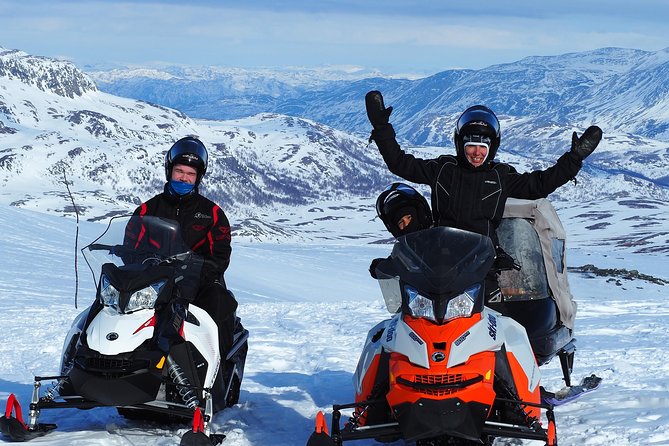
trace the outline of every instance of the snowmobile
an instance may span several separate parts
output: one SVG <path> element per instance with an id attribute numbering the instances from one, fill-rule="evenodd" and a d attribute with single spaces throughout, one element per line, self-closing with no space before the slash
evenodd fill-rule
<path id="1" fill-rule="evenodd" d="M 204 258 L 188 249 L 181 238 L 178 223 L 160 217 L 137 217 L 113 218 L 103 235 L 81 250 L 97 285 L 96 297 L 93 303 L 76 317 L 64 341 L 59 374 L 55 376 L 36 376 L 31 400 L 28 420 L 24 422 L 19 403 L 14 395 L 10 395 L 4 417 L 0 418 L 2 433 L 12 441 L 24 441 L 46 434 L 57 427 L 53 424 L 39 423 L 42 409 L 69 408 L 87 409 L 104 406 L 116 407 L 121 415 L 130 418 L 184 421 L 191 420 L 193 428 L 182 437 L 181 444 L 219 444 L 225 435 L 212 433 L 209 425 L 215 413 L 238 402 L 248 344 L 248 333 L 237 316 L 233 344 L 225 357 L 221 358 L 217 325 L 208 313 L 191 303 L 198 287 Z M 128 224 L 142 225 L 151 243 L 135 246 L 124 239 Z M 53 386 L 40 396 L 40 389 L 43 381 L 53 381 Z"/>
<path id="2" fill-rule="evenodd" d="M 559 264 L 560 273 L 566 274 L 564 259 L 564 236 L 560 224 L 557 233 L 542 227 L 540 236 L 535 228 L 553 221 L 536 210 L 553 209 L 548 200 L 511 202 L 507 224 L 500 226 L 500 245 L 520 263 L 520 270 L 505 272 L 499 284 L 505 294 L 500 302 L 484 303 L 486 277 L 495 260 L 496 251 L 489 237 L 453 228 L 438 227 L 411 233 L 399 238 L 388 259 L 376 264 L 376 274 L 388 311 L 395 315 L 370 329 L 353 378 L 356 402 L 333 406 L 330 434 L 322 412 L 317 415 L 316 428 L 306 446 L 341 446 L 345 441 L 367 439 L 388 442 L 399 440 L 415 442 L 417 446 L 490 444 L 498 437 L 539 440 L 548 445 L 557 445 L 554 406 L 598 387 L 600 379 L 592 375 L 576 386 L 571 385 L 570 377 L 574 356 L 573 319 L 575 308 L 568 289 L 557 298 L 553 290 L 558 284 L 554 276 L 549 282 L 545 269 Z M 540 366 L 556 356 L 560 357 L 566 387 L 559 392 L 548 392 L 540 386 Z M 547 247 L 562 250 L 551 255 L 551 264 L 544 264 L 540 239 L 554 240 Z M 353 411 L 344 426 L 340 426 L 342 411 Z M 543 280 L 525 276 L 543 275 Z M 545 285 L 536 292 L 537 282 Z"/>

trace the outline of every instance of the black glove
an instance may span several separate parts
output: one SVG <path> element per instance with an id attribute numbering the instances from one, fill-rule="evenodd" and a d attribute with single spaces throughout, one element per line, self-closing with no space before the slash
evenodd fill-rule
<path id="1" fill-rule="evenodd" d="M 573 132 L 572 137 L 571 151 L 581 160 L 583 160 L 593 152 L 601 140 L 602 138 L 602 130 L 597 126 L 589 126 L 579 139 L 577 132 Z"/>
<path id="2" fill-rule="evenodd" d="M 500 247 L 497 247 L 495 260 L 493 266 L 494 270 L 498 272 L 500 271 L 519 270 L 521 269 L 521 266 L 508 254 Z"/>
<path id="3" fill-rule="evenodd" d="M 393 109 L 392 107 L 385 108 L 382 94 L 378 91 L 369 91 L 365 97 L 365 102 L 368 119 L 375 129 L 378 126 L 388 124 L 389 122 L 389 117 Z"/>
<path id="4" fill-rule="evenodd" d="M 376 279 L 378 278 L 376 274 L 376 268 L 381 261 L 386 260 L 383 258 L 377 258 L 373 259 L 370 265 L 369 270 L 371 276 Z"/>

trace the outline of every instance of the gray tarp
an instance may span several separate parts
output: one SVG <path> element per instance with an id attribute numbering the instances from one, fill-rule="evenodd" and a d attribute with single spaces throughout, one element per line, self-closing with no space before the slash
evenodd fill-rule
<path id="1" fill-rule="evenodd" d="M 525 200 L 509 198 L 507 201 L 503 218 L 521 218 L 529 221 L 539 237 L 546 274 L 551 295 L 556 301 L 562 323 L 569 328 L 573 329 L 577 306 L 570 291 L 567 275 L 565 244 L 566 236 L 563 226 L 552 204 L 547 199 Z M 504 281 L 504 276 L 515 272 L 501 272 L 500 283 Z M 522 263 L 522 259 L 518 259 Z"/>

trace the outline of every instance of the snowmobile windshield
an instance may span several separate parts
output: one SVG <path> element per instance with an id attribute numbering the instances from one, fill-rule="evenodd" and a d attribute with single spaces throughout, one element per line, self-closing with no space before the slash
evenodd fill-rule
<path id="1" fill-rule="evenodd" d="M 494 260 L 495 252 L 490 238 L 476 233 L 448 227 L 437 227 L 415 232 L 399 238 L 393 249 L 391 257 L 396 275 L 405 283 L 415 288 L 420 294 L 435 298 L 448 297 L 459 294 L 469 287 L 484 280 Z"/>
<path id="2" fill-rule="evenodd" d="M 506 301 L 536 300 L 551 297 L 548 284 L 547 271 L 540 237 L 530 221 L 523 218 L 504 218 L 497 231 L 501 247 L 522 265 L 522 269 L 501 272 L 499 279 L 499 285 Z M 554 263 L 561 273 L 563 269 L 564 240 L 552 239 L 550 248 Z"/>
<path id="3" fill-rule="evenodd" d="M 141 270 L 147 266 L 179 262 L 183 266 L 188 265 L 188 276 L 199 277 L 203 256 L 193 253 L 183 239 L 179 224 L 175 221 L 157 217 L 133 215 L 116 217 L 112 218 L 102 234 L 94 241 L 82 249 L 83 256 L 92 272 L 97 285 L 103 264 L 111 263 L 127 270 L 132 269 Z"/>

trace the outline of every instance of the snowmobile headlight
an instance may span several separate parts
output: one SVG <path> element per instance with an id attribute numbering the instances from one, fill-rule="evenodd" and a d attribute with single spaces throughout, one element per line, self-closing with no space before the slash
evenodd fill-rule
<path id="1" fill-rule="evenodd" d="M 471 316 L 474 306 L 475 300 L 481 288 L 481 284 L 477 284 L 467 289 L 464 293 L 463 293 L 450 300 L 447 305 L 446 313 L 444 319 L 445 321 L 461 317 L 467 317 Z"/>
<path id="2" fill-rule="evenodd" d="M 434 311 L 433 301 L 419 294 L 416 289 L 410 287 L 406 287 L 406 291 L 408 302 L 408 306 L 411 316 L 426 318 L 436 322 Z"/>
<path id="3" fill-rule="evenodd" d="M 106 275 L 102 275 L 101 280 L 100 299 L 102 304 L 106 306 L 112 307 L 118 309 L 119 301 L 120 297 L 120 293 L 110 282 Z"/>
<path id="4" fill-rule="evenodd" d="M 155 283 L 147 287 L 132 293 L 128 302 L 125 307 L 125 313 L 129 313 L 141 309 L 150 309 L 154 308 L 155 303 L 162 288 L 167 281 L 163 280 Z"/>

